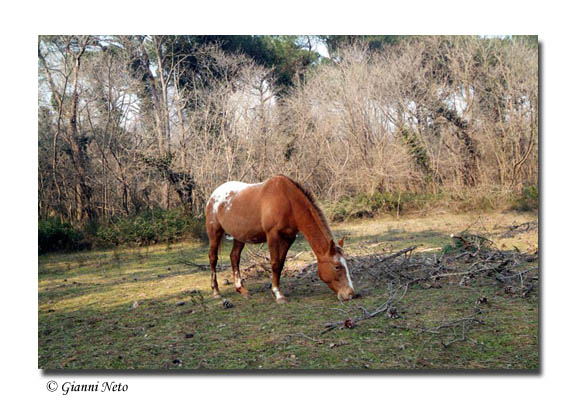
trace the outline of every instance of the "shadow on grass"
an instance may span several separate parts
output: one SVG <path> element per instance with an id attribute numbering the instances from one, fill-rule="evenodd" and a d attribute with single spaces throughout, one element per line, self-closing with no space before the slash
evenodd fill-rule
<path id="1" fill-rule="evenodd" d="M 492 304 L 497 307 L 487 326 L 470 333 L 470 338 L 447 349 L 431 337 L 414 330 L 399 330 L 398 326 L 461 316 L 473 305 L 476 295 L 467 290 L 451 288 L 430 290 L 412 288 L 399 306 L 401 318 L 394 320 L 380 316 L 350 330 L 337 330 L 322 336 L 323 324 L 339 319 L 354 311 L 357 304 L 369 308 L 381 304 L 387 286 L 375 285 L 371 294 L 345 305 L 338 304 L 332 292 L 321 282 L 317 282 L 313 290 L 308 290 L 300 279 L 287 279 L 286 288 L 291 291 L 288 305 L 277 305 L 261 280 L 253 285 L 251 298 L 243 299 L 229 287 L 223 294 L 235 304 L 233 308 L 225 310 L 220 300 L 209 298 L 193 301 L 189 294 L 180 292 L 153 299 L 141 299 L 135 309 L 126 304 L 107 308 L 83 307 L 71 312 L 39 313 L 39 368 L 56 370 L 185 370 L 226 372 L 245 369 L 255 371 L 261 369 L 290 371 L 312 369 L 324 371 L 368 372 L 380 369 L 396 372 L 404 370 L 473 371 L 478 368 L 504 371 L 508 368 L 537 371 L 538 361 L 536 313 L 528 310 L 527 302 L 519 300 L 512 303 L 502 298 L 492 298 Z M 531 315 L 531 321 L 511 327 L 510 318 L 525 318 Z M 185 302 L 178 306 L 175 301 Z"/>
<path id="2" fill-rule="evenodd" d="M 207 263 L 207 246 L 192 246 L 183 246 L 160 250 L 99 253 L 95 256 L 55 256 L 41 260 L 39 303 L 47 306 L 82 295 L 91 299 L 91 303 L 54 311 L 44 308 L 39 312 L 38 333 L 38 367 L 51 370 L 93 370 L 154 371 L 179 370 L 231 372 L 236 370 L 285 372 L 311 370 L 367 373 L 377 369 L 391 372 L 414 371 L 468 372 L 483 369 L 509 373 L 513 369 L 535 373 L 539 366 L 538 335 L 538 296 L 523 300 L 512 300 L 488 288 L 472 289 L 449 285 L 441 289 L 410 288 L 399 306 L 400 319 L 377 317 L 353 329 L 336 330 L 322 336 L 323 324 L 351 315 L 360 307 L 376 308 L 387 294 L 387 282 L 374 282 L 353 268 L 355 285 L 364 290 L 362 299 L 339 304 L 334 294 L 315 273 L 299 277 L 282 276 L 281 287 L 290 303 L 278 306 L 271 295 L 269 277 L 248 277 L 246 284 L 252 296 L 247 300 L 235 292 L 233 285 L 222 285 L 223 296 L 233 302 L 234 307 L 226 309 L 220 301 L 209 296 L 209 271 L 178 263 L 183 259 L 201 264 Z M 466 341 L 445 348 L 430 336 L 414 330 L 399 330 L 398 326 L 407 326 L 461 316 L 472 307 L 479 294 L 487 294 L 491 301 L 487 327 L 477 329 Z M 409 232 L 401 230 L 389 230 L 375 236 L 346 238 L 345 249 L 359 263 L 378 252 L 416 245 L 441 248 L 451 240 L 447 235 L 434 231 Z M 230 240 L 221 247 L 219 264 L 229 265 Z M 311 249 L 301 236 L 290 251 L 296 253 Z M 98 282 L 80 282 L 62 287 L 64 277 L 70 282 L 83 277 L 98 277 Z M 201 283 L 203 299 L 187 293 Z M 112 303 L 105 305 L 100 303 L 99 296 L 110 298 Z M 220 279 L 231 276 L 224 267 L 219 273 Z M 154 294 L 154 289 L 163 285 L 163 293 Z M 344 231 L 338 231 L 334 236 L 352 235 Z M 125 293 L 119 297 L 107 295 Z"/>
<path id="3" fill-rule="evenodd" d="M 426 230 L 418 232 L 413 232 L 397 229 L 391 229 L 378 235 L 366 236 L 351 236 L 351 233 L 343 230 L 335 231 L 335 238 L 339 239 L 345 236 L 345 249 L 352 247 L 353 249 L 358 246 L 379 243 L 397 248 L 403 248 L 411 245 L 426 246 L 431 248 L 438 247 L 442 247 L 451 241 L 450 236 L 444 233 L 432 230 Z"/>

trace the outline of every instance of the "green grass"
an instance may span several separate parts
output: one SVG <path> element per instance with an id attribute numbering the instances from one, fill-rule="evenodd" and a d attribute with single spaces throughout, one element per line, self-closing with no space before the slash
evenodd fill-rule
<path id="1" fill-rule="evenodd" d="M 325 323 L 359 315 L 358 305 L 373 310 L 388 297 L 387 285 L 361 281 L 355 286 L 363 290 L 363 298 L 340 305 L 334 295 L 317 276 L 298 279 L 283 276 L 281 287 L 290 301 L 285 305 L 276 305 L 270 291 L 268 278 L 246 280 L 251 297 L 245 300 L 235 292 L 232 285 L 224 285 L 224 278 L 233 279 L 229 268 L 218 273 L 223 296 L 233 302 L 234 308 L 224 309 L 221 302 L 210 297 L 210 272 L 180 263 L 183 258 L 199 264 L 207 264 L 207 245 L 191 242 L 171 245 L 68 254 L 47 254 L 39 257 L 39 293 L 38 366 L 44 369 L 401 369 L 515 369 L 537 370 L 539 366 L 538 333 L 538 294 L 533 294 L 525 299 L 511 297 L 498 288 L 482 282 L 467 289 L 448 282 L 439 289 L 414 285 L 396 305 L 401 317 L 378 316 L 362 322 L 352 329 L 334 330 L 321 335 Z M 440 248 L 450 240 L 445 229 L 452 224 L 456 231 L 463 230 L 464 217 L 442 216 L 436 219 L 393 221 L 387 219 L 355 222 L 334 226 L 335 236 L 346 235 L 345 250 L 353 256 L 418 244 L 421 249 Z M 435 327 L 445 321 L 469 316 L 478 296 L 488 296 L 489 303 L 481 307 L 484 324 L 471 326 L 467 331 L 465 341 L 458 341 L 445 348 L 442 344 L 454 339 L 453 330 L 447 329 L 437 336 L 418 329 Z M 288 263 L 289 267 L 300 267 L 313 260 L 308 252 Z M 220 263 L 227 264 L 231 244 L 227 241 L 221 249 Z M 308 250 L 306 242 L 299 238 L 290 253 Z M 521 247 L 536 242 L 536 235 L 517 244 Z M 502 226 L 503 218 L 489 218 L 484 223 L 494 220 Z M 204 299 L 190 294 L 192 290 L 199 291 Z"/>

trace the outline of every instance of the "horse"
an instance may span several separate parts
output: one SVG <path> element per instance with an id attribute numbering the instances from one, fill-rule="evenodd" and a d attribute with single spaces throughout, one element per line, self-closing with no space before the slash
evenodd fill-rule
<path id="1" fill-rule="evenodd" d="M 277 303 L 285 303 L 286 299 L 279 289 L 280 277 L 288 251 L 299 232 L 305 237 L 317 259 L 319 276 L 337 296 L 340 301 L 351 299 L 355 293 L 343 247 L 344 238 L 335 244 L 331 231 L 323 214 L 310 193 L 294 180 L 282 175 L 277 175 L 261 183 L 251 184 L 236 181 L 226 182 L 214 190 L 206 205 L 206 228 L 209 240 L 209 256 L 211 271 L 211 286 L 214 298 L 221 298 L 217 280 L 216 269 L 220 242 L 225 232 L 234 238 L 230 258 L 236 291 L 245 297 L 250 296 L 239 273 L 239 265 L 241 253 L 246 243 L 256 244 L 266 242 L 269 248 L 272 271 L 272 291 Z"/>

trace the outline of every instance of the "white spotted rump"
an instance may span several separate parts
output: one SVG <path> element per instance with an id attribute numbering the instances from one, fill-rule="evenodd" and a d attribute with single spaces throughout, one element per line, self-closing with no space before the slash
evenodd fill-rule
<path id="1" fill-rule="evenodd" d="M 229 203 L 232 196 L 237 193 L 245 189 L 253 186 L 262 184 L 263 183 L 255 184 L 249 184 L 237 181 L 231 181 L 223 184 L 216 188 L 209 199 L 208 203 L 213 202 L 213 212 L 216 214 L 220 205 L 220 204 L 224 203 L 225 208 Z"/>

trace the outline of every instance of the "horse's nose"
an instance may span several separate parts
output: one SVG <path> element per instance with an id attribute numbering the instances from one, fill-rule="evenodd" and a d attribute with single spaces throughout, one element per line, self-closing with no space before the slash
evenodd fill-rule
<path id="1" fill-rule="evenodd" d="M 338 293 L 338 296 L 339 300 L 343 301 L 347 301 L 351 300 L 354 294 L 354 292 L 352 289 L 348 288 L 347 289 Z"/>

